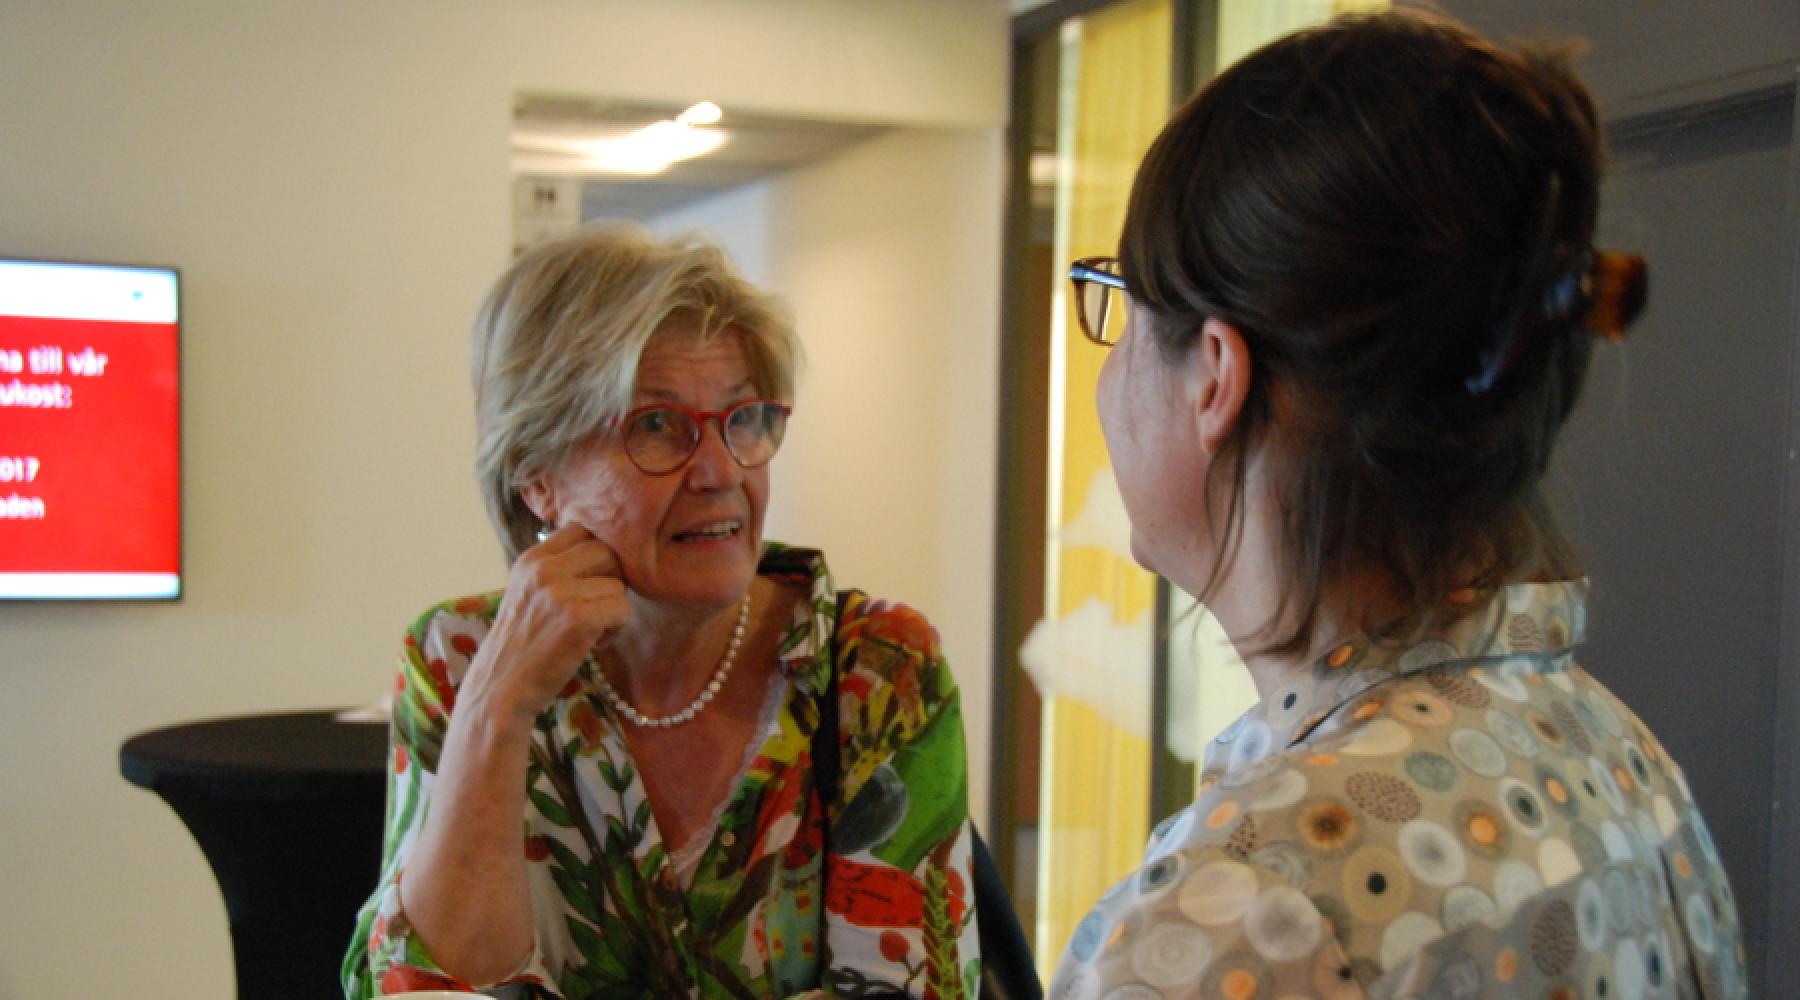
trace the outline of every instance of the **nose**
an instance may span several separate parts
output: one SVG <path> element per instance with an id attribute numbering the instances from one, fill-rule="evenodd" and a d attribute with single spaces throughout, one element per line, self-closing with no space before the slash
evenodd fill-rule
<path id="1" fill-rule="evenodd" d="M 700 493 L 732 488 L 740 481 L 743 470 L 727 448 L 720 422 L 715 419 L 703 422 L 697 447 L 686 468 L 686 484 Z"/>

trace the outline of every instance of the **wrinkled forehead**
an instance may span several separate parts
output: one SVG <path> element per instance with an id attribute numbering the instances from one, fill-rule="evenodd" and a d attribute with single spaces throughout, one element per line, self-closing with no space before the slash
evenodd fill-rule
<path id="1" fill-rule="evenodd" d="M 647 341 L 639 356 L 631 392 L 635 401 L 671 399 L 685 392 L 701 389 L 753 395 L 767 393 L 771 382 L 755 337 L 739 325 L 710 326 L 690 312 L 672 314 Z"/>

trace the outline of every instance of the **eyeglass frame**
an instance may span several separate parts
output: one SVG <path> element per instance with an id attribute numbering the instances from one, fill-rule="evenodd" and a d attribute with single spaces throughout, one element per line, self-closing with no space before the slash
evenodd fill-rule
<path id="1" fill-rule="evenodd" d="M 727 453 L 737 465 L 745 469 L 756 469 L 767 465 L 779 450 L 779 442 L 768 458 L 754 464 L 744 461 L 734 450 L 727 430 L 729 418 L 740 410 L 757 405 L 774 407 L 782 415 L 785 435 L 785 421 L 792 415 L 793 405 L 772 399 L 750 399 L 735 404 L 723 410 L 698 410 L 673 402 L 650 403 L 633 408 L 611 423 L 619 438 L 619 445 L 635 468 L 647 476 L 658 477 L 673 475 L 686 467 L 697 453 L 703 440 L 706 423 L 712 422 L 718 425 L 721 442 Z M 696 429 L 686 456 L 678 463 L 663 471 L 653 471 L 644 467 L 625 440 L 628 426 L 642 415 L 659 410 L 673 411 L 689 417 Z"/>
<path id="2" fill-rule="evenodd" d="M 1077 321 L 1084 334 L 1091 342 L 1104 347 L 1112 347 L 1117 342 L 1105 339 L 1103 335 L 1090 327 L 1085 309 L 1082 305 L 1086 285 L 1090 283 L 1098 284 L 1123 293 L 1129 293 L 1129 288 L 1122 276 L 1101 270 L 1097 265 L 1104 263 L 1118 264 L 1118 258 L 1107 256 L 1096 256 L 1077 259 L 1070 264 L 1068 274 L 1075 293 Z"/>

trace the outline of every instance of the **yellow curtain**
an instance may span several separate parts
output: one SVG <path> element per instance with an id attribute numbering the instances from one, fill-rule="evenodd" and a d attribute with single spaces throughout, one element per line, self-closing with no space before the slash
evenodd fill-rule
<path id="1" fill-rule="evenodd" d="M 1323 21 L 1336 14 L 1381 9 L 1389 6 L 1389 0 L 1220 0 L 1218 7 L 1216 65 L 1225 68 L 1256 48 L 1282 35 Z"/>
<path id="2" fill-rule="evenodd" d="M 1035 950 L 1046 981 L 1076 925 L 1104 891 L 1138 864 L 1148 833 L 1150 755 L 1148 689 L 1152 664 L 1154 580 L 1115 545 L 1096 544 L 1092 498 L 1111 492 L 1110 471 L 1093 396 L 1105 350 L 1087 342 L 1073 316 L 1073 301 L 1061 271 L 1072 258 L 1115 254 L 1136 167 L 1171 111 L 1171 0 L 1128 0 L 1062 26 L 1055 259 L 1061 298 L 1052 312 L 1050 498 L 1046 609 L 1073 634 L 1094 621 L 1071 617 L 1098 609 L 1112 624 L 1098 668 L 1106 672 L 1101 684 L 1143 692 L 1105 705 L 1069 690 L 1044 690 Z M 1201 744 L 1254 699 L 1253 687 L 1215 621 L 1204 615 L 1194 620 L 1192 641 L 1178 644 L 1177 653 L 1196 662 L 1193 684 L 1182 684 L 1182 721 L 1201 730 Z M 1388 0 L 1220 0 L 1217 66 L 1224 66 L 1272 38 L 1344 11 L 1385 7 Z"/>
<path id="3" fill-rule="evenodd" d="M 1057 263 L 1060 270 L 1071 257 L 1114 255 L 1136 166 L 1168 115 L 1172 17 L 1168 0 L 1135 0 L 1072 23 L 1065 30 L 1061 135 L 1063 140 Z M 1146 718 L 1134 729 L 1114 724 L 1086 703 L 1063 694 L 1047 698 L 1044 711 L 1037 952 L 1047 976 L 1081 917 L 1108 886 L 1136 866 L 1148 833 L 1149 747 Z M 1074 305 L 1065 290 L 1057 324 L 1052 396 L 1062 404 L 1051 416 L 1061 440 L 1052 442 L 1053 525 L 1061 528 L 1080 516 L 1095 477 L 1111 477 L 1094 403 L 1095 384 L 1106 352 L 1086 340 L 1070 311 Z M 1061 547 L 1053 541 L 1048 607 L 1059 619 L 1094 600 L 1104 604 L 1118 624 L 1138 622 L 1150 614 L 1154 599 L 1154 579 L 1122 554 L 1097 546 Z M 1113 671 L 1148 676 L 1152 655 L 1147 632 L 1141 649 L 1120 649 Z"/>

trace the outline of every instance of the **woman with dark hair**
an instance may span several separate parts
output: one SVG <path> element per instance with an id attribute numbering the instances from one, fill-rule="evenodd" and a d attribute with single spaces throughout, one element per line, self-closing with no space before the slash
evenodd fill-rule
<path id="1" fill-rule="evenodd" d="M 1573 661 L 1585 623 L 1583 572 L 1538 490 L 1557 435 L 1577 400 L 1595 338 L 1617 340 L 1643 305 L 1643 260 L 1593 248 L 1601 154 L 1593 100 L 1558 55 L 1501 50 L 1443 18 L 1397 12 L 1344 18 L 1275 42 L 1232 67 L 1178 111 L 1138 171 L 1117 259 L 1085 259 L 1072 268 L 1086 333 L 1112 348 L 1100 377 L 1099 408 L 1139 561 L 1205 601 L 1242 653 L 1262 700 L 1209 747 L 1196 803 L 1157 826 L 1143 868 L 1108 894 L 1076 929 L 1052 986 L 1056 996 L 1346 997 L 1743 996 L 1747 990 L 1736 912 L 1719 857 L 1681 773 L 1642 721 Z"/>

